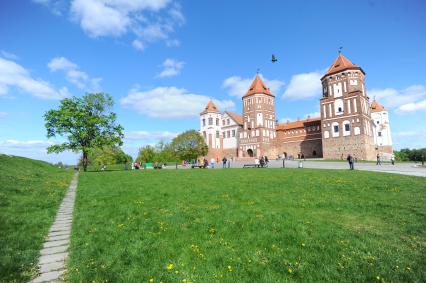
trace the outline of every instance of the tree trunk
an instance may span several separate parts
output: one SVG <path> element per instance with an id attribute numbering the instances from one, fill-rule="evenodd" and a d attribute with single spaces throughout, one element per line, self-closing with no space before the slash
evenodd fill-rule
<path id="1" fill-rule="evenodd" d="M 88 161 L 88 152 L 85 150 L 83 150 L 83 168 L 85 173 L 87 171 Z"/>

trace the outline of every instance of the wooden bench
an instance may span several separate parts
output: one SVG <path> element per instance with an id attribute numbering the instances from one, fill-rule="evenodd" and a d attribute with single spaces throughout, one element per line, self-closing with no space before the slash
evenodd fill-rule
<path id="1" fill-rule="evenodd" d="M 260 166 L 260 164 L 245 164 L 244 163 L 243 168 L 259 168 Z"/>

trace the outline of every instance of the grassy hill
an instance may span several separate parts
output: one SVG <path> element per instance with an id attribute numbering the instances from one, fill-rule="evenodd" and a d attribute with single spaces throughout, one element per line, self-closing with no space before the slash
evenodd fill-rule
<path id="1" fill-rule="evenodd" d="M 426 278 L 426 178 L 363 171 L 303 169 L 230 169 L 226 170 L 158 170 L 87 173 L 80 174 L 72 235 L 69 274 L 69 282 L 306 282 L 424 282 Z"/>
<path id="2" fill-rule="evenodd" d="M 53 222 L 56 212 L 70 182 L 72 175 L 72 170 L 59 169 L 45 162 L 19 157 L 0 154 L 0 282 L 26 282 L 35 271 L 37 260 L 44 238 L 47 234 L 50 226 Z"/>

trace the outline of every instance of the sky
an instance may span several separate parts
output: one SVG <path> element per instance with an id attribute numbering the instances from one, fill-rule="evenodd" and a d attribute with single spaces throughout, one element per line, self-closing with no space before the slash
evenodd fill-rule
<path id="1" fill-rule="evenodd" d="M 222 111 L 242 112 L 241 98 L 258 71 L 275 96 L 276 116 L 281 122 L 319 116 L 319 100 L 321 96 L 321 77 L 336 58 L 340 46 L 345 57 L 365 70 L 367 93 L 371 100 L 375 98 L 389 110 L 394 149 L 426 147 L 426 1 L 419 0 L 301 1 L 250 1 L 108 0 L 24 0 L 19 1 L 0 1 L 0 152 L 55 162 L 75 163 L 78 157 L 76 153 L 46 154 L 46 146 L 61 142 L 61 138 L 47 139 L 43 115 L 50 109 L 58 108 L 61 99 L 93 92 L 105 92 L 111 94 L 115 104 L 113 109 L 125 131 L 123 150 L 135 157 L 139 147 L 163 140 L 168 141 L 182 131 L 199 128 L 199 114 L 211 98 Z M 275 64 L 270 61 L 272 53 L 279 59 Z"/>

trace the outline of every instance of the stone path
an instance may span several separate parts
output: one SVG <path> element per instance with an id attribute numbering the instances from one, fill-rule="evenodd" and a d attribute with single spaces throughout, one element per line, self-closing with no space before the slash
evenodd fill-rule
<path id="1" fill-rule="evenodd" d="M 70 239 L 72 223 L 74 202 L 75 198 L 78 179 L 78 173 L 75 173 L 64 199 L 59 208 L 55 221 L 50 229 L 48 236 L 43 246 L 43 248 L 40 252 L 40 256 L 38 264 L 39 270 L 39 275 L 31 281 L 32 283 L 43 282 L 61 282 L 60 277 L 65 273 L 66 269 L 65 262 L 68 256 L 68 250 Z"/>

